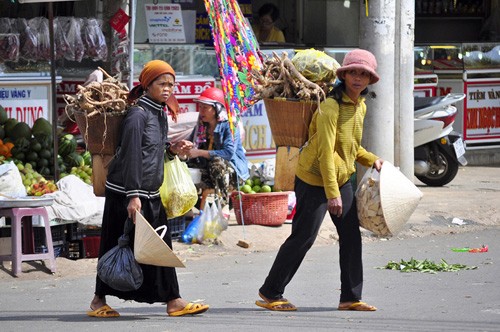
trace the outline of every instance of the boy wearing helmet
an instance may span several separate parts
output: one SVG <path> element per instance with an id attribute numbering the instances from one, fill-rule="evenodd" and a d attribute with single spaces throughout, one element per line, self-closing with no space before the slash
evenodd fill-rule
<path id="1" fill-rule="evenodd" d="M 199 122 L 197 126 L 193 131 L 192 139 L 194 146 L 188 153 L 190 167 L 200 168 L 202 172 L 202 181 L 204 188 L 217 188 L 226 204 L 228 201 L 228 192 L 237 187 L 237 181 L 244 181 L 249 178 L 248 164 L 242 144 L 239 126 L 235 126 L 234 135 L 231 132 L 223 91 L 218 88 L 212 87 L 203 91 L 201 95 L 194 101 L 198 103 L 199 117 Z"/>

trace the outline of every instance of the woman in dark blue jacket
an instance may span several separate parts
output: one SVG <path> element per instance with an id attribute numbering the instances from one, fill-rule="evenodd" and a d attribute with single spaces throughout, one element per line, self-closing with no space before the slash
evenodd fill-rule
<path id="1" fill-rule="evenodd" d="M 195 147 L 190 150 L 188 155 L 190 159 L 189 166 L 202 169 L 202 186 L 209 188 L 215 188 L 222 197 L 225 202 L 227 202 L 229 192 L 237 188 L 237 181 L 242 182 L 249 178 L 248 164 L 241 141 L 239 126 L 235 126 L 233 136 L 228 119 L 224 96 L 222 90 L 214 87 L 206 89 L 195 101 L 199 104 L 199 125 L 194 129 L 192 137 Z"/>
<path id="2" fill-rule="evenodd" d="M 169 64 L 160 60 L 152 60 L 145 65 L 139 77 L 140 84 L 130 92 L 128 101 L 132 103 L 122 124 L 120 143 L 115 156 L 109 167 L 107 176 L 99 258 L 118 244 L 119 237 L 123 234 L 124 224 L 127 218 L 134 219 L 136 211 L 140 211 L 154 229 L 167 223 L 167 217 L 160 198 L 159 189 L 163 181 L 163 165 L 165 158 L 172 159 L 178 154 L 184 155 L 192 146 L 191 142 L 181 141 L 170 144 L 167 140 L 168 126 L 166 108 L 175 116 L 176 111 L 172 96 L 175 83 L 175 72 Z M 199 303 L 189 303 L 181 297 L 175 268 L 141 264 L 144 280 L 140 288 L 134 291 L 120 291 L 105 283 L 97 276 L 94 296 L 90 304 L 90 310 L 86 314 L 91 317 L 104 318 L 119 317 L 119 313 L 107 304 L 106 296 L 114 296 L 121 299 L 147 303 L 166 303 L 166 313 L 171 316 L 182 316 L 188 314 L 198 314 L 207 311 L 210 306 Z M 171 233 L 167 232 L 163 239 L 172 248 Z M 131 238 L 132 249 L 134 237 L 132 233 Z"/>

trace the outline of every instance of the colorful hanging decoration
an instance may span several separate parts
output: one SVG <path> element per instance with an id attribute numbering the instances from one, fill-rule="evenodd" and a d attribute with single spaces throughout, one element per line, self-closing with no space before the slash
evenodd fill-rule
<path id="1" fill-rule="evenodd" d="M 234 126 L 239 120 L 241 114 L 250 106 L 255 102 L 252 98 L 254 94 L 254 80 L 251 75 L 252 70 L 260 70 L 262 67 L 262 60 L 258 51 L 258 44 L 252 29 L 250 25 L 242 13 L 237 0 L 204 0 L 212 32 L 215 52 L 217 58 L 221 79 L 222 90 L 225 94 L 228 112 L 228 119 L 234 135 Z"/>

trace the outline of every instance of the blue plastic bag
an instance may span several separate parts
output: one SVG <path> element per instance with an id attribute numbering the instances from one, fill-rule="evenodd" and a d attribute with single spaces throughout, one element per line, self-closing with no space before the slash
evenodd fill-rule
<path id="1" fill-rule="evenodd" d="M 203 213 L 203 211 L 200 211 L 200 214 L 191 221 L 191 222 L 185 230 L 182 235 L 181 238 L 184 243 L 196 243 L 197 239 L 196 241 L 198 235 L 200 231 L 200 227 L 202 227 L 201 220 L 201 216 Z"/>

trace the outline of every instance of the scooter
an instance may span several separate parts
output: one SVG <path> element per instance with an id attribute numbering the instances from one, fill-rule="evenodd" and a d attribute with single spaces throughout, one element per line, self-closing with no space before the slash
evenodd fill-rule
<path id="1" fill-rule="evenodd" d="M 460 165 L 464 166 L 468 163 L 464 156 L 465 152 L 465 146 L 460 133 L 453 131 L 453 126 L 457 113 L 457 109 L 454 104 L 464 99 L 466 94 L 452 93 L 445 96 L 437 97 L 414 97 L 414 172 L 416 177 L 422 182 L 430 186 L 442 186 L 447 184 L 454 179 L 458 171 Z"/>

